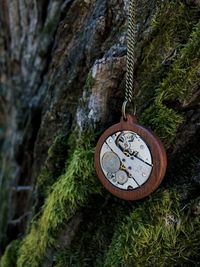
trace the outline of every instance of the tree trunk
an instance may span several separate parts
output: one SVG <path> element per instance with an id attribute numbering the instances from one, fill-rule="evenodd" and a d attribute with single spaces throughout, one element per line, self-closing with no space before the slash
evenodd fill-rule
<path id="1" fill-rule="evenodd" d="M 200 230 L 199 226 L 200 214 L 200 152 L 199 148 L 200 130 L 200 0 L 188 0 L 166 1 L 148 0 L 137 1 L 137 40 L 135 66 L 135 88 L 137 95 L 137 115 L 140 123 L 152 129 L 162 140 L 167 150 L 168 158 L 168 170 L 160 189 L 142 201 L 128 202 L 117 199 L 104 190 L 97 178 L 93 165 L 94 147 L 101 132 L 120 119 L 124 93 L 126 65 L 127 14 L 129 1 L 121 0 L 9 0 L 2 0 L 0 4 L 0 152 L 0 267 L 91 266 L 120 267 L 145 266 L 200 266 Z"/>

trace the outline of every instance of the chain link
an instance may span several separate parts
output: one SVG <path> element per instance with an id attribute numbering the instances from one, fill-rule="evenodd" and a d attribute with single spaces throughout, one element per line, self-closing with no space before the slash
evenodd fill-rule
<path id="1" fill-rule="evenodd" d="M 127 67 L 126 74 L 126 83 L 125 96 L 125 100 L 123 104 L 123 105 L 124 112 L 123 117 L 125 113 L 125 108 L 127 104 L 131 104 L 134 100 L 134 72 L 135 54 L 135 50 L 137 33 L 136 8 L 136 0 L 130 0 L 128 16 L 128 31 L 127 50 L 127 64 L 126 69 Z M 135 112 L 135 108 L 134 106 L 134 110 Z"/>

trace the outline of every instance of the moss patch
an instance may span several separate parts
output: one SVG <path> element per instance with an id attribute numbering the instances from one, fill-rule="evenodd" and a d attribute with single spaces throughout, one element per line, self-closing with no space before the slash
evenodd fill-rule
<path id="1" fill-rule="evenodd" d="M 183 117 L 172 109 L 167 108 L 164 104 L 160 103 L 151 106 L 144 112 L 141 119 L 144 124 L 149 126 L 161 137 L 163 142 L 165 143 L 165 148 L 169 148 L 172 142 L 176 136 L 177 128 L 183 121 Z"/>
<path id="2" fill-rule="evenodd" d="M 4 254 L 0 261 L 0 267 L 16 267 L 17 257 L 18 257 L 18 253 L 20 242 L 19 240 L 16 240 L 14 241 L 8 245 Z"/>
<path id="3" fill-rule="evenodd" d="M 190 37 L 188 42 L 181 51 L 180 56 L 174 63 L 172 66 L 172 70 L 169 73 L 166 79 L 164 79 L 156 93 L 156 102 L 158 103 L 169 100 L 177 100 L 183 103 L 185 99 L 191 95 L 192 89 L 199 79 L 199 75 L 198 71 L 200 68 L 200 64 L 199 60 L 200 56 L 200 23 L 198 23 L 195 28 Z"/>
<path id="4" fill-rule="evenodd" d="M 17 264 L 18 267 L 38 267 L 44 259 L 47 248 L 51 247 L 55 245 L 57 232 L 63 224 L 66 224 L 70 220 L 77 210 L 85 204 L 90 194 L 96 194 L 100 193 L 100 187 L 95 178 L 93 163 L 93 157 L 94 151 L 90 141 L 92 136 L 88 136 L 86 143 L 79 142 L 79 143 L 74 152 L 68 161 L 65 172 L 60 176 L 58 180 L 53 186 L 52 191 L 46 199 L 42 216 L 38 221 L 33 223 L 30 232 L 24 240 L 20 249 L 20 255 Z"/>
<path id="5" fill-rule="evenodd" d="M 145 51 L 144 67 L 144 72 L 141 72 L 142 83 L 142 91 L 144 93 L 140 100 L 142 102 L 148 98 L 145 92 L 150 92 L 149 99 L 151 100 L 146 105 L 152 104 L 141 114 L 141 121 L 146 125 L 150 126 L 163 140 L 167 148 L 170 146 L 176 135 L 178 127 L 183 122 L 183 116 L 179 110 L 175 111 L 173 108 L 175 101 L 177 107 L 184 104 L 184 102 L 191 94 L 199 78 L 198 71 L 200 67 L 199 59 L 200 53 L 200 45 L 199 41 L 200 37 L 200 23 L 198 23 L 192 32 L 187 42 L 186 41 L 192 28 L 192 26 L 197 19 L 198 9 L 193 9 L 184 4 L 180 0 L 175 3 L 169 3 L 165 15 L 165 20 L 161 22 L 162 8 L 154 24 L 156 37 Z M 170 64 L 166 67 L 165 67 L 167 60 Z M 146 79 L 142 76 L 147 74 Z M 172 10 L 175 4 L 176 8 Z M 170 12 L 170 16 L 166 15 Z M 156 88 L 156 90 L 152 90 L 152 88 Z M 187 18 L 189 18 L 189 23 Z"/>
<path id="6" fill-rule="evenodd" d="M 141 101 L 140 105 L 145 106 L 146 101 L 153 101 L 152 97 L 154 96 L 155 89 L 159 87 L 162 80 L 166 77 L 171 66 L 175 60 L 179 57 L 181 48 L 186 44 L 195 24 L 199 22 L 199 13 L 200 9 L 191 6 L 187 6 L 183 1 L 166 1 L 157 10 L 152 20 L 151 25 L 152 32 L 150 38 L 145 41 L 141 59 L 140 66 L 137 71 L 138 81 L 139 82 L 142 94 L 138 101 Z"/>
<path id="7" fill-rule="evenodd" d="M 83 210 L 84 214 L 80 228 L 75 237 L 69 249 L 65 249 L 59 253 L 56 259 L 56 267 L 62 267 L 60 266 L 70 267 L 74 266 L 79 267 L 84 267 L 88 266 L 93 267 L 102 267 L 104 263 L 104 259 L 111 241 L 114 233 L 117 229 L 122 220 L 130 211 L 133 207 L 133 203 L 129 202 L 124 202 L 116 198 L 105 192 L 103 198 L 101 197 L 90 198 L 90 200 L 87 205 L 87 210 Z"/>
<path id="8" fill-rule="evenodd" d="M 134 210 L 119 227 L 118 231 L 116 231 L 108 252 L 104 267 L 111 267 L 154 266 L 195 266 L 195 264 L 200 252 L 200 231 L 199 226 L 200 218 L 191 215 L 191 208 L 186 212 L 183 211 L 180 204 L 180 195 L 175 191 L 166 191 L 156 193 Z"/>
<path id="9" fill-rule="evenodd" d="M 145 200 L 135 203 L 123 202 L 107 195 L 104 200 L 95 198 L 96 210 L 94 210 L 93 200 L 87 205 L 88 209 L 84 213 L 84 217 L 79 230 L 70 248 L 61 251 L 55 259 L 55 266 L 59 267 L 63 266 L 68 267 L 111 267 L 156 266 L 198 266 L 200 247 L 200 232 L 199 225 L 200 221 L 199 212 L 199 198 L 188 201 L 191 196 L 185 196 L 185 191 L 190 191 L 191 187 L 183 186 L 178 190 L 161 190 Z M 190 193 L 194 198 L 197 192 L 191 191 Z"/>
<path id="10" fill-rule="evenodd" d="M 37 191 L 39 195 L 40 196 L 44 198 L 48 195 L 52 185 L 62 173 L 65 167 L 65 162 L 68 155 L 69 146 L 68 145 L 68 136 L 66 135 L 62 135 L 64 136 L 60 136 L 56 137 L 53 143 L 50 147 L 48 151 L 48 157 L 42 170 L 41 173 L 37 179 L 36 188 L 37 186 Z"/>

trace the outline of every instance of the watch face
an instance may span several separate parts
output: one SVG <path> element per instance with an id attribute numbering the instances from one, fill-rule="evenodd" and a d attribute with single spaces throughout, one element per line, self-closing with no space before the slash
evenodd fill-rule
<path id="1" fill-rule="evenodd" d="M 152 158 L 150 150 L 148 146 L 142 138 L 136 133 L 132 131 L 120 131 L 122 132 L 117 132 L 107 137 L 103 144 L 101 148 L 100 155 L 100 161 L 102 170 L 105 176 L 112 185 L 123 190 L 133 190 L 143 185 L 148 179 L 151 174 L 152 170 L 153 164 Z"/>
<path id="2" fill-rule="evenodd" d="M 149 130 L 145 128 L 137 123 L 135 117 L 128 115 L 127 121 L 121 120 L 120 123 L 113 125 L 104 132 L 98 141 L 95 152 L 95 166 L 98 177 L 106 189 L 116 196 L 126 200 L 135 200 L 143 198 L 147 196 L 155 190 L 160 184 L 164 177 L 167 164 L 166 152 L 159 138 Z"/>

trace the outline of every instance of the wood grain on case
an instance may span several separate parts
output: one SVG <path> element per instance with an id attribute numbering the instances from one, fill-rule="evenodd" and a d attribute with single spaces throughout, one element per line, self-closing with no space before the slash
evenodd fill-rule
<path id="1" fill-rule="evenodd" d="M 167 163 L 167 158 L 165 150 L 162 143 L 156 135 L 149 130 L 138 124 L 136 118 L 128 113 L 127 120 L 121 119 L 120 123 L 114 125 L 107 129 L 101 136 L 97 144 L 95 152 L 95 166 L 97 174 L 100 180 L 106 189 L 114 195 L 122 199 L 127 200 L 138 200 L 143 198 L 147 196 L 153 192 L 159 186 L 163 179 L 166 171 Z M 100 152 L 103 144 L 108 137 L 115 133 L 120 131 L 120 132 L 125 130 L 129 130 L 135 132 L 140 136 L 141 136 L 150 149 L 153 161 L 153 166 L 151 174 L 148 180 L 140 187 L 136 189 L 132 190 L 123 190 L 118 188 L 111 184 L 105 176 L 101 168 L 100 159 Z"/>

